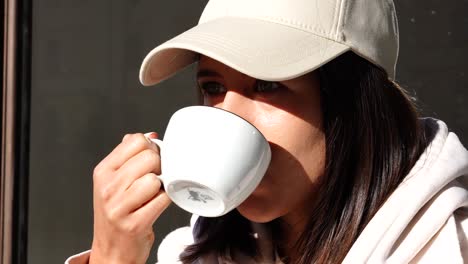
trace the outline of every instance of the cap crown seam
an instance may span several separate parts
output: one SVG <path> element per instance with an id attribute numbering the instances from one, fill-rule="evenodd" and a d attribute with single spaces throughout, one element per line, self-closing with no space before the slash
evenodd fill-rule
<path id="1" fill-rule="evenodd" d="M 344 42 L 342 29 L 343 29 L 344 21 L 345 21 L 344 17 L 346 13 L 345 11 L 346 7 L 346 0 L 340 0 L 339 3 L 339 7 L 338 20 L 336 26 L 335 38 L 339 41 L 342 42 Z"/>

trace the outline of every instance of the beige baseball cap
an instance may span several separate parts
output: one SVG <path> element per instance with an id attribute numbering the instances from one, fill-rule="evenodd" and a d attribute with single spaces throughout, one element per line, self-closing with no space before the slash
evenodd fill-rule
<path id="1" fill-rule="evenodd" d="M 254 78 L 271 81 L 280 81 L 294 78 L 314 70 L 343 53 L 350 50 L 386 70 L 391 78 L 395 78 L 395 70 L 398 54 L 398 26 L 393 0 L 210 0 L 204 10 L 198 25 L 153 49 L 145 58 L 140 69 L 140 80 L 143 85 L 154 85 L 168 78 L 183 68 L 195 62 L 200 54 L 210 57 L 226 65 Z"/>

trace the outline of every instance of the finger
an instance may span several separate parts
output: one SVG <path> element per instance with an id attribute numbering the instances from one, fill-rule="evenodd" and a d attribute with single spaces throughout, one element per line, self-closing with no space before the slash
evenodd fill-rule
<path id="1" fill-rule="evenodd" d="M 122 195 L 123 199 L 119 205 L 121 207 L 120 211 L 126 214 L 133 212 L 139 208 L 143 205 L 149 202 L 160 190 L 161 186 L 161 182 L 158 178 L 156 174 L 152 173 L 148 173 L 134 181 L 130 187 Z"/>
<path id="2" fill-rule="evenodd" d="M 164 191 L 160 191 L 156 196 L 147 203 L 134 212 L 133 212 L 131 216 L 135 221 L 139 221 L 144 226 L 152 226 L 162 213 L 168 208 L 171 203 L 171 201 L 169 197 Z"/>
<path id="3" fill-rule="evenodd" d="M 161 163 L 159 154 L 158 150 L 149 149 L 145 149 L 136 155 L 132 157 L 116 171 L 115 177 L 114 181 L 118 182 L 122 191 L 126 190 L 139 178 L 149 173 L 161 174 Z"/>
<path id="4" fill-rule="evenodd" d="M 156 139 L 158 138 L 158 134 L 155 132 L 151 132 L 147 133 L 144 135 L 151 139 Z"/>
<path id="5" fill-rule="evenodd" d="M 140 152 L 146 149 L 152 149 L 158 151 L 157 145 L 151 141 L 141 133 L 131 134 L 126 135 L 121 143 L 101 162 L 103 164 L 110 169 L 116 170 L 122 166 L 126 161 Z"/>

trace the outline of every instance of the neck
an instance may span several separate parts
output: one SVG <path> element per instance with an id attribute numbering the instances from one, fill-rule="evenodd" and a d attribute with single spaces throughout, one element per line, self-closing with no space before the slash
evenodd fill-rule
<path id="1" fill-rule="evenodd" d="M 301 255 L 297 247 L 297 243 L 306 228 L 308 217 L 302 213 L 296 213 L 299 212 L 304 212 L 304 210 L 296 210 L 296 212 L 288 214 L 281 218 L 280 227 L 282 235 L 282 241 L 279 245 L 278 252 L 281 257 L 286 259 L 288 263 L 295 263 L 299 259 Z"/>

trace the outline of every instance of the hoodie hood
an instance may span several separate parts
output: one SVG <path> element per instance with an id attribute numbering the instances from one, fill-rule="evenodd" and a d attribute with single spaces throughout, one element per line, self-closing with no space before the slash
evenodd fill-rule
<path id="1" fill-rule="evenodd" d="M 468 232 L 468 153 L 454 133 L 448 132 L 447 126 L 442 121 L 428 118 L 422 120 L 426 128 L 433 132 L 434 137 L 430 144 L 407 176 L 367 225 L 347 255 L 343 263 L 401 263 L 420 262 L 443 263 L 464 263 L 463 259 L 468 260 L 467 236 Z"/>

